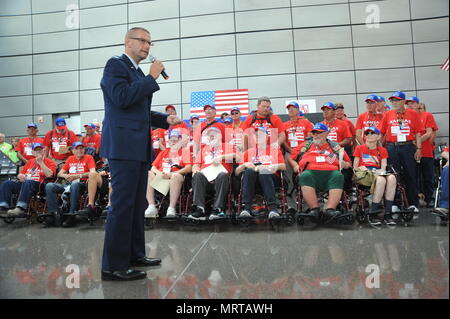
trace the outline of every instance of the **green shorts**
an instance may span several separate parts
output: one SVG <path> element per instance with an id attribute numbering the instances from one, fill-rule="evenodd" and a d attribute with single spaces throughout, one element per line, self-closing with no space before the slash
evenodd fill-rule
<path id="1" fill-rule="evenodd" d="M 344 177 L 342 173 L 338 170 L 332 171 L 310 170 L 305 170 L 300 176 L 300 186 L 308 186 L 313 188 L 317 191 L 324 192 L 328 191 L 332 189 L 343 189 L 344 183 Z"/>

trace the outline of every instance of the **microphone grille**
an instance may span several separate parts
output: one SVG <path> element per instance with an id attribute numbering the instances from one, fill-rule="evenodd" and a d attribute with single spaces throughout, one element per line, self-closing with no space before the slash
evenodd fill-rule
<path id="1" fill-rule="evenodd" d="M 151 55 L 149 55 L 149 61 L 153 63 L 156 59 L 157 58 Z"/>

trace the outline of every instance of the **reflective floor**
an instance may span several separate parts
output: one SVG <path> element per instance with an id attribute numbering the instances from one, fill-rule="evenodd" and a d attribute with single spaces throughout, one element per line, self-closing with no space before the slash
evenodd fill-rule
<path id="1" fill-rule="evenodd" d="M 376 229 L 356 224 L 351 228 L 319 228 L 311 231 L 301 230 L 295 224 L 275 232 L 266 224 L 255 225 L 246 231 L 242 231 L 238 226 L 222 226 L 204 225 L 200 228 L 160 226 L 146 231 L 147 252 L 150 257 L 162 258 L 162 265 L 156 268 L 146 268 L 148 279 L 130 282 L 102 282 L 100 278 L 100 267 L 104 233 L 102 223 L 92 226 L 84 224 L 72 229 L 56 228 L 45 229 L 38 223 L 29 224 L 23 220 L 8 225 L 0 221 L 0 298 L 187 298 L 191 299 L 226 298 L 276 298 L 449 298 L 449 226 L 442 226 L 427 212 L 421 210 L 421 217 L 412 226 Z"/>

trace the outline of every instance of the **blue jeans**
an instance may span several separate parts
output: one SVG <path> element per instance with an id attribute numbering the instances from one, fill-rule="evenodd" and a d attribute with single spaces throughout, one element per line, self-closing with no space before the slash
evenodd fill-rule
<path id="1" fill-rule="evenodd" d="M 58 212 L 58 203 L 57 194 L 60 194 L 64 192 L 65 188 L 63 185 L 56 183 L 48 183 L 46 186 L 46 193 L 48 209 L 49 212 Z M 86 187 L 86 183 L 75 182 L 70 183 L 70 205 L 69 214 L 74 214 L 76 210 L 78 210 L 79 205 L 79 201 L 81 194 L 85 191 Z"/>
<path id="2" fill-rule="evenodd" d="M 414 205 L 419 208 L 418 192 L 417 177 L 417 164 L 414 157 L 416 150 L 415 144 L 409 143 L 411 144 L 399 145 L 398 146 L 387 144 L 387 149 L 389 156 L 388 160 L 388 164 L 394 167 L 398 174 L 403 170 L 401 176 L 402 180 L 406 187 L 407 195 L 408 200 L 410 205 Z"/>
<path id="3" fill-rule="evenodd" d="M 444 208 L 449 208 L 449 166 L 447 166 L 442 169 L 441 178 L 441 186 L 442 184 L 441 192 L 440 201 L 438 206 Z"/>
<path id="4" fill-rule="evenodd" d="M 14 181 L 8 180 L 0 185 L 0 207 L 10 208 L 11 202 L 11 198 L 13 194 L 20 194 L 16 206 L 27 209 L 28 203 L 33 195 L 34 195 L 38 192 L 40 183 L 36 181 L 32 180 L 26 180 L 22 183 L 18 181 Z"/>
<path id="5" fill-rule="evenodd" d="M 420 192 L 425 195 L 425 202 L 429 202 L 433 200 L 434 177 L 434 158 L 423 157 L 418 165 L 418 183 Z"/>
<path id="6" fill-rule="evenodd" d="M 279 185 L 276 174 L 271 174 L 259 173 L 252 169 L 246 168 L 243 174 L 243 185 L 242 183 L 243 199 L 244 209 L 251 210 L 252 203 L 255 196 L 256 186 L 258 183 L 258 181 L 261 188 L 266 202 L 270 209 L 276 208 L 275 187 Z"/>

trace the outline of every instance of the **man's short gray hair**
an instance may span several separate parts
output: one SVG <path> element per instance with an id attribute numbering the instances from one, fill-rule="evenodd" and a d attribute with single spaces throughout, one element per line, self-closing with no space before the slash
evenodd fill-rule
<path id="1" fill-rule="evenodd" d="M 265 96 L 261 97 L 260 97 L 257 102 L 258 107 L 262 102 L 267 102 L 271 103 L 271 101 L 269 97 Z"/>
<path id="2" fill-rule="evenodd" d="M 6 137 L 4 133 L 0 133 L 0 136 L 4 138 Z"/>
<path id="3" fill-rule="evenodd" d="M 149 34 L 151 33 L 146 29 L 141 27 L 134 27 L 130 29 L 129 29 L 126 34 L 125 37 L 125 41 L 130 38 L 134 37 L 135 36 L 135 32 L 139 30 L 143 31 Z"/>

